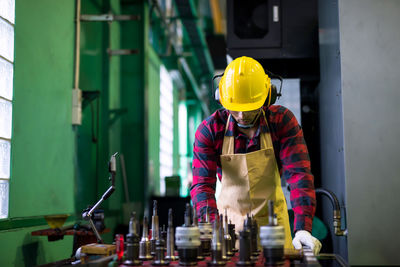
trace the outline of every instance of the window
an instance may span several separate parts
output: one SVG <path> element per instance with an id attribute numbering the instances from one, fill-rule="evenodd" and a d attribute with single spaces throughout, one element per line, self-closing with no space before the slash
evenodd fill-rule
<path id="1" fill-rule="evenodd" d="M 173 109 L 173 84 L 170 75 L 164 66 L 161 66 L 160 69 L 160 150 L 159 154 L 160 170 L 160 194 L 164 195 L 166 190 L 165 183 L 165 177 L 173 175 Z"/>
<path id="2" fill-rule="evenodd" d="M 9 187 L 10 171 L 11 145 L 12 113 L 13 81 L 14 44 L 14 30 L 15 8 L 15 0 L 0 0 L 0 218 L 8 218 L 8 212 Z"/>

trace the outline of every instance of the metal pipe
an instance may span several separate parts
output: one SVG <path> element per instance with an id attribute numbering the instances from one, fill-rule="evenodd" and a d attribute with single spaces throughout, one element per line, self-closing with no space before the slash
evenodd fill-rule
<path id="1" fill-rule="evenodd" d="M 222 17 L 221 12 L 218 0 L 209 0 L 211 8 L 212 13 L 212 17 L 214 25 L 214 33 L 217 34 L 223 34 L 222 19 Z"/>
<path id="2" fill-rule="evenodd" d="M 318 189 L 315 189 L 316 194 L 318 193 L 327 196 L 330 200 L 333 206 L 333 220 L 334 232 L 336 236 L 346 236 L 347 234 L 347 229 L 341 229 L 341 214 L 340 205 L 338 200 L 336 196 L 332 191 L 321 188 L 316 188 Z"/>
<path id="3" fill-rule="evenodd" d="M 75 66 L 74 85 L 74 89 L 78 89 L 79 87 L 79 80 L 80 60 L 80 24 L 81 4 L 81 0 L 76 0 L 76 29 L 75 48 Z"/>

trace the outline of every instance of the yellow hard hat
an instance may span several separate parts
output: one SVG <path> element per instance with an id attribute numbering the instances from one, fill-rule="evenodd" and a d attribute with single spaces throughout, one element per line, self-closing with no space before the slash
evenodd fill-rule
<path id="1" fill-rule="evenodd" d="M 248 111 L 255 110 L 263 106 L 271 89 L 271 83 L 270 78 L 266 75 L 264 70 L 260 63 L 252 58 L 243 56 L 232 61 L 225 70 L 224 74 L 219 83 L 219 98 L 221 103 L 226 109 L 234 111 Z"/>

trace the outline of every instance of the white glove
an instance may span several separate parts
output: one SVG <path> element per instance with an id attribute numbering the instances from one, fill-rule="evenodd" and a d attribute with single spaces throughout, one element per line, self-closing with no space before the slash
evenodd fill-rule
<path id="1" fill-rule="evenodd" d="M 322 246 L 322 245 L 319 240 L 314 237 L 307 231 L 303 230 L 298 230 L 300 231 L 297 231 L 293 240 L 292 243 L 295 249 L 300 250 L 302 247 L 302 245 L 308 246 L 313 251 L 314 255 L 318 254 Z"/>

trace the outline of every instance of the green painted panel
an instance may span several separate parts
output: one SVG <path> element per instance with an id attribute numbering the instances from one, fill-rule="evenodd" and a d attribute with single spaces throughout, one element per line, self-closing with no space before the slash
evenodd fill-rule
<path id="1" fill-rule="evenodd" d="M 131 14 L 140 15 L 141 20 L 137 21 L 121 23 L 121 48 L 139 49 L 139 54 L 121 57 L 121 104 L 127 111 L 121 118 L 121 141 L 122 151 L 125 157 L 130 199 L 143 207 L 147 189 L 147 153 L 146 149 L 147 143 L 147 137 L 145 134 L 145 93 L 146 87 L 144 78 L 145 76 L 145 45 L 148 41 L 146 27 L 146 23 L 148 23 L 148 9 L 145 3 L 139 2 L 136 4 L 128 4 L 122 7 L 123 14 Z"/>
<path id="2" fill-rule="evenodd" d="M 10 183 L 10 217 L 18 217 L 62 213 L 70 213 L 74 211 L 73 134 L 71 123 L 71 93 L 73 81 L 74 1 L 61 1 L 43 0 L 37 1 L 21 0 L 16 2 L 15 52 L 13 122 L 12 157 L 12 175 Z"/>
<path id="3" fill-rule="evenodd" d="M 149 167 L 149 190 L 153 192 L 153 194 L 160 195 L 160 173 L 159 169 L 160 137 L 160 69 L 161 63 L 155 51 L 149 46 L 148 50 L 148 63 L 147 67 L 148 73 L 148 93 L 147 102 L 149 107 L 147 116 L 148 124 L 148 153 L 149 157 L 148 161 Z"/>
<path id="4" fill-rule="evenodd" d="M 105 43 L 104 45 L 106 23 L 97 22 L 81 22 L 81 29 L 80 60 L 80 79 L 79 86 L 82 91 L 99 91 L 99 97 L 82 109 L 82 123 L 77 130 L 77 147 L 75 157 L 77 161 L 77 168 L 76 191 L 75 195 L 76 201 L 76 211 L 79 212 L 86 208 L 89 204 L 94 204 L 99 198 L 99 184 L 101 175 L 99 171 L 106 166 L 106 163 L 100 164 L 100 156 L 101 151 L 100 142 L 102 141 L 104 130 L 97 124 L 104 115 L 101 104 L 107 101 L 104 92 L 107 88 L 107 84 L 103 84 L 103 76 L 108 76 L 108 72 L 104 72 Z M 93 1 L 82 1 L 81 9 L 83 14 L 102 14 L 103 8 L 99 4 Z"/>
<path id="5" fill-rule="evenodd" d="M 48 228 L 47 224 L 42 226 L 25 228 L 11 231 L 4 231 L 0 232 L 0 244 L 4 244 L 1 247 L 5 248 L 0 255 L 0 266 L 35 266 L 68 258 L 71 256 L 73 243 L 73 236 L 66 236 L 61 240 L 50 242 L 49 243 L 46 236 L 32 236 L 30 232 Z"/>

